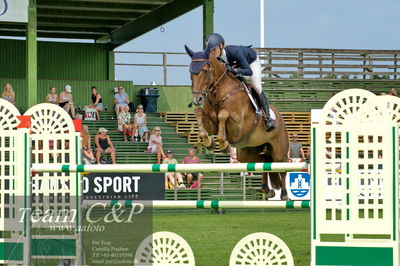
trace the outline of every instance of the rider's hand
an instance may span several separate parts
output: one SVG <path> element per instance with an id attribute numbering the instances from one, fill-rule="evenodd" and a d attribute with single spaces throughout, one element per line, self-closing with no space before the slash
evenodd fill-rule
<path id="1" fill-rule="evenodd" d="M 228 72 L 230 72 L 236 75 L 237 73 L 236 69 L 235 69 L 231 66 L 227 64 L 226 67 Z"/>

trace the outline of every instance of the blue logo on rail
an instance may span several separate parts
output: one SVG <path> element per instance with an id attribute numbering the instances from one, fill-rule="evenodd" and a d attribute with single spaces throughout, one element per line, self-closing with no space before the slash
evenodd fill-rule
<path id="1" fill-rule="evenodd" d="M 2 0 L 0 3 L 0 16 L 4 15 L 8 10 L 8 5 L 7 0 Z"/>
<path id="2" fill-rule="evenodd" d="M 300 173 L 289 173 L 290 187 L 290 189 L 293 195 L 297 197 L 303 197 L 307 195 L 309 193 L 310 189 L 310 175 L 307 173 L 304 172 Z"/>

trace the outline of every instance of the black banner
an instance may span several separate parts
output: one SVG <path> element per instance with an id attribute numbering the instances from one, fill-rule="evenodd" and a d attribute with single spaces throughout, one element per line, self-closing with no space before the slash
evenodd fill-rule
<path id="1" fill-rule="evenodd" d="M 161 200 L 165 199 L 164 177 L 165 173 L 92 173 L 83 177 L 83 192 L 85 200 Z"/>

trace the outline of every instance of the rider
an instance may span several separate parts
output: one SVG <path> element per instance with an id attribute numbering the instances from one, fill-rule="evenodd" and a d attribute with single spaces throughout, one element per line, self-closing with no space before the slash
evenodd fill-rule
<path id="1" fill-rule="evenodd" d="M 260 61 L 256 51 L 250 48 L 252 46 L 246 46 L 232 45 L 224 46 L 225 40 L 219 33 L 211 33 L 206 39 L 206 50 L 211 52 L 213 54 L 220 60 L 227 64 L 228 71 L 229 71 L 236 75 L 246 76 L 250 76 L 251 83 L 259 95 L 261 100 L 261 107 L 264 111 L 267 117 L 265 123 L 268 132 L 273 130 L 275 127 L 275 122 L 271 118 L 269 108 L 268 100 L 262 89 L 261 72 L 262 69 Z M 238 68 L 233 68 L 234 66 Z"/>

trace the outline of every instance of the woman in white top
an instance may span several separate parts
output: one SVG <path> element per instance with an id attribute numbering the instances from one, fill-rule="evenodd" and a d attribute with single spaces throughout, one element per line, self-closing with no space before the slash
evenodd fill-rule
<path id="1" fill-rule="evenodd" d="M 15 94 L 12 87 L 10 83 L 6 83 L 4 87 L 4 90 L 1 96 L 2 99 L 6 100 L 15 105 Z"/>
<path id="2" fill-rule="evenodd" d="M 134 117 L 134 123 L 137 127 L 138 133 L 140 137 L 140 142 L 144 142 L 143 141 L 147 142 L 148 140 L 148 129 L 146 125 L 147 124 L 147 120 L 146 115 L 143 111 L 143 105 L 139 104 Z"/>
<path id="3" fill-rule="evenodd" d="M 61 107 L 68 112 L 71 112 L 71 115 L 73 119 L 75 116 L 75 110 L 73 101 L 72 96 L 72 89 L 70 85 L 66 85 L 64 91 L 60 93 L 59 100 L 59 106 Z"/>
<path id="4" fill-rule="evenodd" d="M 58 97 L 56 93 L 56 89 L 53 85 L 53 87 L 50 87 L 50 92 L 51 93 L 47 94 L 45 101 L 46 103 L 50 103 L 57 104 L 58 102 Z"/>

